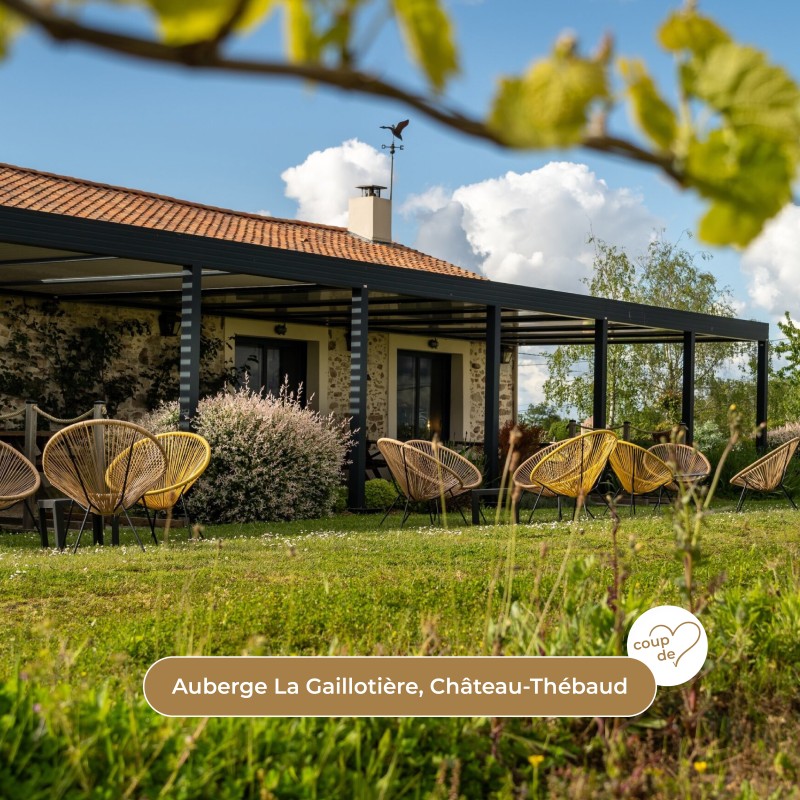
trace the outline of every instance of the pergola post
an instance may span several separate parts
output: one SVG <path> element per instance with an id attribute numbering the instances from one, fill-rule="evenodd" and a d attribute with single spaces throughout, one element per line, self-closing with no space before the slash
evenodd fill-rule
<path id="1" fill-rule="evenodd" d="M 367 450 L 367 378 L 369 293 L 366 285 L 352 290 L 350 323 L 351 337 L 349 412 L 351 419 L 351 429 L 354 433 L 354 445 L 350 454 L 349 507 L 355 509 L 364 509 Z"/>
<path id="2" fill-rule="evenodd" d="M 485 468 L 485 481 L 487 486 L 497 486 L 500 475 L 499 454 L 499 410 L 501 347 L 501 308 L 497 306 L 487 306 L 486 334 L 485 377 L 484 438 Z"/>
<path id="3" fill-rule="evenodd" d="M 756 425 L 764 427 L 759 427 L 756 439 L 757 450 L 762 453 L 767 450 L 767 429 L 766 425 L 768 412 L 768 377 L 769 355 L 769 340 L 759 340 L 757 350 L 757 373 L 756 396 Z"/>
<path id="4" fill-rule="evenodd" d="M 200 265 L 193 264 L 184 268 L 182 276 L 180 336 L 179 387 L 180 429 L 191 430 L 199 399 L 200 346 L 201 336 L 201 306 L 202 270 Z"/>
<path id="5" fill-rule="evenodd" d="M 593 417 L 592 428 L 597 429 L 604 429 L 607 424 L 607 364 L 608 342 L 608 318 L 595 319 L 594 352 L 594 376 L 593 399 Z"/>
<path id="6" fill-rule="evenodd" d="M 693 445 L 694 412 L 695 402 L 695 365 L 696 335 L 694 331 L 684 331 L 683 357 L 682 407 L 681 421 L 685 426 L 685 444 Z"/>

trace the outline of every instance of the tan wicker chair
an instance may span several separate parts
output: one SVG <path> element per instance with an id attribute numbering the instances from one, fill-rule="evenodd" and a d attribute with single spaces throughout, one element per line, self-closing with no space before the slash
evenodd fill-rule
<path id="1" fill-rule="evenodd" d="M 429 511 L 432 523 L 434 519 L 432 508 L 438 499 L 449 494 L 453 488 L 461 485 L 461 481 L 457 473 L 448 466 L 422 450 L 390 438 L 380 438 L 376 444 L 384 458 L 400 494 L 406 499 L 401 528 L 410 514 L 410 503 L 415 502 L 425 502 L 429 504 Z M 398 496 L 381 519 L 380 526 L 399 500 Z"/>
<path id="2" fill-rule="evenodd" d="M 140 500 L 163 476 L 166 470 L 166 457 L 163 447 L 151 433 L 139 426 L 128 422 L 113 420 L 90 420 L 71 425 L 55 433 L 45 447 L 42 458 L 44 473 L 53 486 L 85 509 L 86 513 L 75 546 L 77 550 L 89 513 L 101 517 L 112 516 L 112 543 L 118 534 L 118 516 Z M 139 545 L 144 549 L 135 528 L 131 525 Z"/>
<path id="3" fill-rule="evenodd" d="M 158 543 L 155 531 L 156 514 L 160 511 L 165 512 L 170 511 L 180 502 L 183 506 L 187 527 L 191 525 L 183 499 L 185 494 L 200 477 L 208 466 L 211 456 L 211 448 L 206 439 L 194 433 L 181 431 L 157 434 L 155 438 L 163 446 L 167 461 L 165 474 L 141 498 L 140 503 L 146 510 L 153 540 Z M 149 441 L 144 439 L 134 444 L 135 448 L 149 446 Z M 151 520 L 149 511 L 154 512 Z"/>
<path id="4" fill-rule="evenodd" d="M 800 437 L 796 437 L 783 444 L 774 450 L 760 458 L 731 478 L 730 483 L 743 489 L 737 507 L 736 512 L 741 511 L 748 491 L 754 491 L 766 493 L 781 490 L 794 509 L 798 508 L 786 489 L 783 483 L 788 466 L 800 443 Z"/>
<path id="5" fill-rule="evenodd" d="M 680 484 L 685 487 L 696 486 L 705 481 L 711 473 L 711 465 L 707 457 L 700 451 L 689 445 L 674 443 L 664 443 L 651 446 L 647 449 L 668 465 L 673 473 L 675 479 L 663 487 L 668 492 L 677 492 Z"/>
<path id="6" fill-rule="evenodd" d="M 560 496 L 541 484 L 531 482 L 530 477 L 533 468 L 564 442 L 556 442 L 540 449 L 520 465 L 514 472 L 512 478 L 514 485 L 519 488 L 522 492 L 526 491 L 537 494 L 528 521 L 530 522 L 541 497 L 558 499 L 558 507 L 559 519 L 561 519 L 561 507 Z"/>
<path id="7" fill-rule="evenodd" d="M 561 443 L 546 455 L 532 468 L 528 479 L 531 484 L 540 484 L 556 495 L 575 499 L 574 519 L 580 506 L 586 507 L 586 499 L 598 482 L 606 466 L 608 459 L 618 440 L 615 432 L 606 430 L 597 430 L 573 438 Z"/>
<path id="8" fill-rule="evenodd" d="M 631 514 L 635 514 L 636 506 L 636 497 L 655 493 L 674 480 L 674 473 L 667 464 L 652 452 L 628 441 L 618 441 L 609 459 L 612 468 L 620 483 L 620 491 L 629 494 Z"/>
<path id="9" fill-rule="evenodd" d="M 6 443 L 0 441 L 0 510 L 6 509 L 20 502 L 24 502 L 35 523 L 36 517 L 28 502 L 30 498 L 36 494 L 41 484 L 41 479 L 34 465 L 21 453 Z"/>
<path id="10" fill-rule="evenodd" d="M 409 440 L 405 442 L 405 447 L 413 447 L 437 460 L 450 471 L 442 474 L 442 479 L 453 474 L 457 477 L 458 482 L 451 480 L 445 490 L 447 497 L 455 498 L 481 486 L 483 476 L 479 469 L 466 458 L 455 451 L 440 444 L 425 440 Z M 466 522 L 462 508 L 459 504 L 458 508 L 464 521 Z"/>

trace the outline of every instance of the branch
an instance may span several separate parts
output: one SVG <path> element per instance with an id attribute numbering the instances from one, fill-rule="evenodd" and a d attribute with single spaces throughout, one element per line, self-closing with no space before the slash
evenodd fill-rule
<path id="1" fill-rule="evenodd" d="M 37 26 L 57 42 L 79 42 L 116 54 L 125 54 L 142 60 L 200 69 L 310 81 L 346 91 L 395 100 L 452 130 L 506 149 L 512 148 L 484 120 L 469 116 L 445 104 L 436 97 L 416 93 L 366 72 L 346 66 L 332 67 L 319 64 L 227 58 L 219 54 L 218 47 L 230 34 L 247 6 L 247 0 L 238 0 L 230 18 L 212 38 L 187 45 L 170 45 L 150 39 L 132 36 L 81 24 L 25 0 L 0 0 L 2 4 Z M 627 140 L 602 134 L 586 136 L 580 145 L 589 150 L 657 167 L 684 187 L 685 179 L 669 157 L 651 152 Z"/>

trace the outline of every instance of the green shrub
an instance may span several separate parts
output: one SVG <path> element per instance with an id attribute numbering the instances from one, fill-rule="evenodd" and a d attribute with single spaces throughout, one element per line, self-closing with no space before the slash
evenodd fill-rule
<path id="1" fill-rule="evenodd" d="M 365 507 L 368 509 L 380 509 L 384 510 L 391 506 L 397 497 L 398 493 L 394 485 L 385 479 L 378 478 L 367 480 L 365 484 Z"/>
<path id="2" fill-rule="evenodd" d="M 209 467 L 187 497 L 191 515 L 208 522 L 241 522 L 304 519 L 330 515 L 334 509 L 342 470 L 352 438 L 347 421 L 336 421 L 332 415 L 325 416 L 301 404 L 300 399 L 283 386 L 279 398 L 272 395 L 263 396 L 244 387 L 230 394 L 223 392 L 200 401 L 195 422 L 196 431 L 210 442 L 212 455 Z"/>
<path id="3" fill-rule="evenodd" d="M 346 511 L 348 506 L 349 488 L 345 485 L 341 485 L 337 487 L 335 497 L 334 508 L 334 512 L 338 514 Z"/>

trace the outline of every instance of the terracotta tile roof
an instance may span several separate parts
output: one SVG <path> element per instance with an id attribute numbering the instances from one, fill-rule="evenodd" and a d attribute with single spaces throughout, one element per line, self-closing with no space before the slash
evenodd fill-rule
<path id="1" fill-rule="evenodd" d="M 122 188 L 0 163 L 0 206 L 38 211 L 234 241 L 302 252 L 475 279 L 485 279 L 479 275 L 400 244 L 383 244 L 368 241 L 349 233 L 346 228 L 268 217 L 213 207 L 137 190 Z"/>

